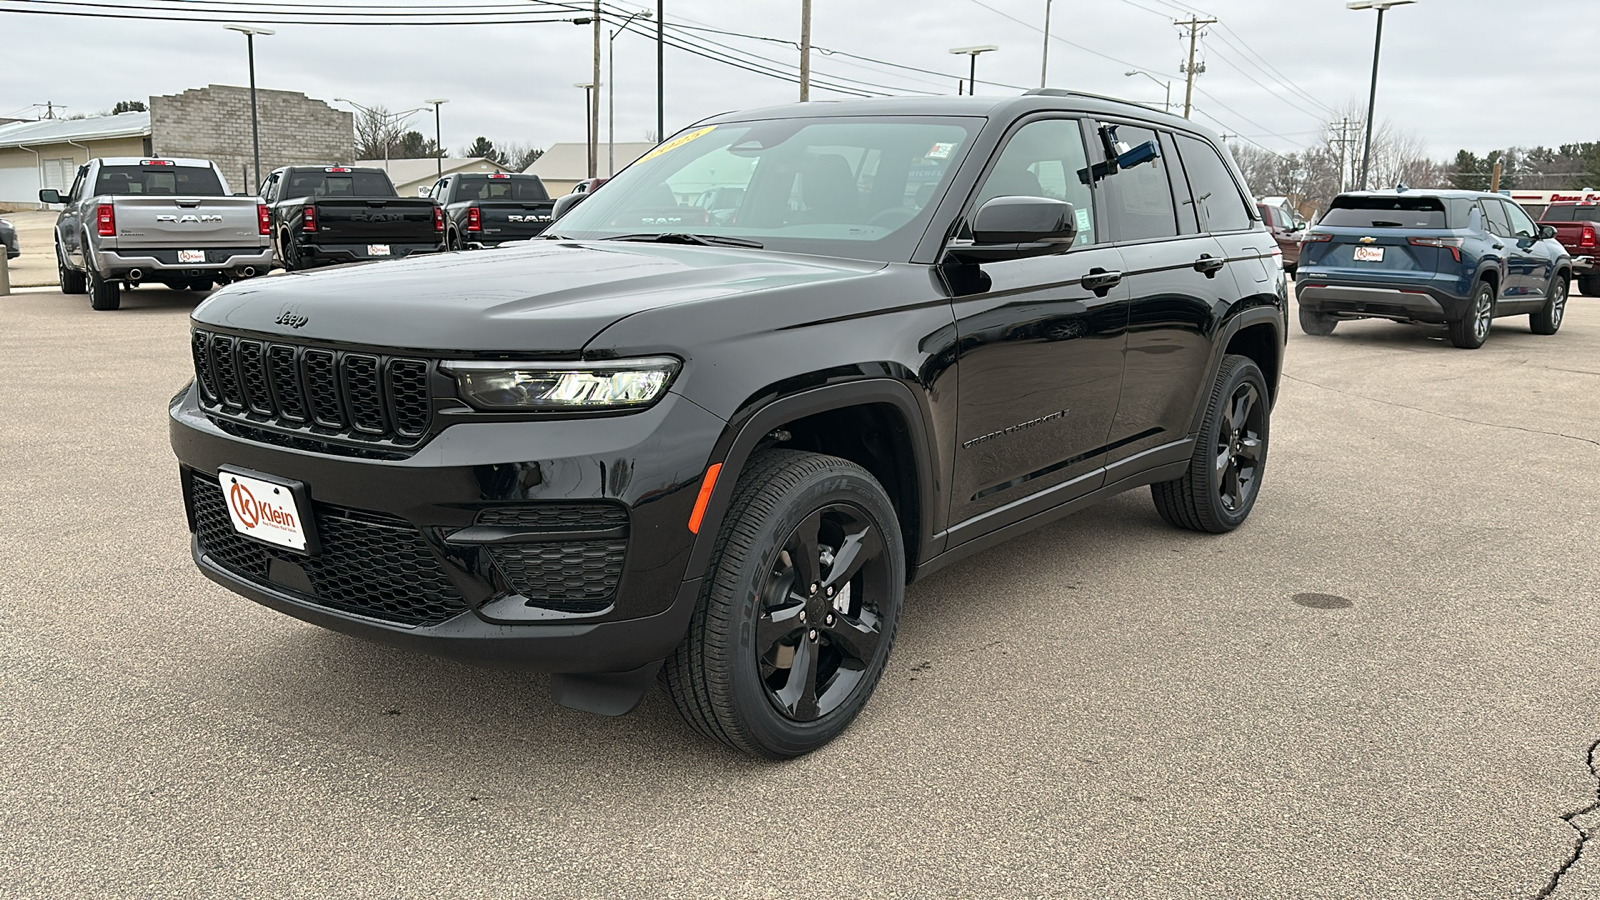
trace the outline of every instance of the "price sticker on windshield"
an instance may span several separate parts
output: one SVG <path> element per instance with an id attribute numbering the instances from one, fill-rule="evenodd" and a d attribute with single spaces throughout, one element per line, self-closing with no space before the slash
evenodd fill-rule
<path id="1" fill-rule="evenodd" d="M 717 126 L 707 126 L 677 137 L 655 148 L 638 159 L 637 163 L 642 163 L 683 146 L 708 134 L 715 130 Z"/>

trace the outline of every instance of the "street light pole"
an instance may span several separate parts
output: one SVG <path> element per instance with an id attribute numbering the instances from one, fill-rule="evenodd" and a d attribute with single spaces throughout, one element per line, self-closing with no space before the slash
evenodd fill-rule
<path id="1" fill-rule="evenodd" d="M 1171 81 L 1162 81 L 1142 70 L 1130 70 L 1125 73 L 1125 77 L 1131 77 L 1135 75 L 1142 75 L 1159 85 L 1164 87 L 1166 92 L 1166 98 L 1164 102 L 1164 111 L 1171 113 Z"/>
<path id="2" fill-rule="evenodd" d="M 435 143 L 436 171 L 437 177 L 442 178 L 442 156 L 443 150 L 440 120 L 440 107 L 447 99 L 424 100 L 425 103 L 432 104 L 436 122 L 436 139 Z"/>
<path id="3" fill-rule="evenodd" d="M 1050 35 L 1051 11 L 1052 0 L 1046 0 L 1044 23 L 1044 36 L 1042 54 L 1040 88 L 1047 87 L 1048 55 Z"/>
<path id="4" fill-rule="evenodd" d="M 664 0 L 657 0 L 656 30 L 657 52 L 657 119 L 656 142 L 664 141 L 664 30 L 665 21 L 664 8 Z"/>
<path id="5" fill-rule="evenodd" d="M 614 116 L 615 84 L 614 67 L 615 39 L 633 20 L 641 18 L 648 19 L 652 14 L 648 11 L 639 11 L 627 17 L 609 36 L 607 49 L 608 55 L 607 91 L 608 113 L 608 161 L 607 178 L 615 175 L 615 149 Z"/>
<path id="6" fill-rule="evenodd" d="M 259 122 L 256 81 L 253 51 L 253 37 L 258 34 L 265 35 L 273 35 L 275 30 L 241 25 L 225 25 L 225 29 L 243 33 L 247 39 L 247 50 L 249 65 L 252 129 L 256 186 L 258 190 L 261 179 L 261 163 L 259 133 Z"/>
<path id="7" fill-rule="evenodd" d="M 590 178 L 592 179 L 597 168 L 597 149 L 592 128 L 594 121 L 592 114 L 597 105 L 592 100 L 592 95 L 595 85 L 590 83 L 576 83 L 572 86 L 585 90 L 585 98 L 586 147 L 589 151 L 589 166 Z"/>
<path id="8" fill-rule="evenodd" d="M 800 69 L 800 87 L 799 98 L 800 102 L 809 102 L 810 77 L 811 23 L 811 0 L 802 0 L 801 9 L 801 38 L 799 71 Z"/>
<path id="9" fill-rule="evenodd" d="M 593 41 L 592 82 L 594 90 L 598 91 L 601 81 L 601 46 L 600 41 L 602 33 L 601 18 L 601 0 L 594 0 L 592 29 Z M 597 101 L 590 104 L 590 158 L 589 175 L 591 179 L 597 177 L 598 167 L 598 153 L 599 113 Z"/>
<path id="10" fill-rule="evenodd" d="M 1351 10 L 1377 9 L 1377 19 L 1369 96 L 1362 161 L 1358 190 L 1367 190 L 1375 104 L 1382 36 L 1383 20 L 1385 12 L 1392 7 L 1416 2 L 1416 0 L 1353 0 L 1345 5 Z"/>
<path id="11" fill-rule="evenodd" d="M 976 46 L 950 49 L 949 52 L 954 55 L 968 55 L 970 59 L 968 86 L 968 95 L 975 95 L 975 83 L 976 61 L 978 55 L 987 52 L 995 51 L 1000 48 L 995 45 L 980 45 Z"/>

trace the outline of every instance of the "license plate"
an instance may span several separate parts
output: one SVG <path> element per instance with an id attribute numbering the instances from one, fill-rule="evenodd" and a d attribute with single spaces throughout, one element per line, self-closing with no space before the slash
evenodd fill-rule
<path id="1" fill-rule="evenodd" d="M 217 475 L 225 497 L 231 522 L 239 534 L 270 544 L 306 553 L 313 553 L 311 533 L 301 511 L 310 507 L 302 485 L 254 473 L 248 475 L 241 471 L 224 468 Z"/>
<path id="2" fill-rule="evenodd" d="M 368 244 L 368 252 L 370 256 L 388 256 L 391 252 L 389 244 Z"/>
<path id="3" fill-rule="evenodd" d="M 178 250 L 178 262 L 181 264 L 194 264 L 206 262 L 206 253 L 202 250 Z"/>
<path id="4" fill-rule="evenodd" d="M 1361 262 L 1383 262 L 1385 249 L 1382 247 L 1369 247 L 1359 246 L 1354 248 L 1354 261 Z"/>

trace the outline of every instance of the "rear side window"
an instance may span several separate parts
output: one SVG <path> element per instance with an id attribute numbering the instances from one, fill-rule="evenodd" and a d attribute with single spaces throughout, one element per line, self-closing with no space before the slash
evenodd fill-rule
<path id="1" fill-rule="evenodd" d="M 1481 204 L 1488 223 L 1488 230 L 1493 234 L 1504 237 L 1511 237 L 1511 228 L 1504 207 L 1495 199 L 1484 199 Z"/>
<path id="2" fill-rule="evenodd" d="M 1369 228 L 1448 228 L 1445 205 L 1438 197 L 1379 197 L 1340 196 L 1335 199 L 1319 224 L 1330 226 Z"/>
<path id="3" fill-rule="evenodd" d="M 364 172 L 330 173 L 317 170 L 293 172 L 281 196 L 286 199 L 310 196 L 317 197 L 394 197 L 394 191 L 386 176 L 379 172 Z"/>
<path id="4" fill-rule="evenodd" d="M 1543 221 L 1548 222 L 1600 221 L 1600 205 L 1593 204 L 1579 205 L 1551 206 L 1544 212 Z"/>
<path id="5" fill-rule="evenodd" d="M 1112 221 L 1118 241 L 1142 240 L 1176 236 L 1179 232 L 1172 184 L 1169 179 L 1167 161 L 1158 157 L 1150 162 L 1119 170 L 1103 182 L 1109 187 Z M 1157 140 L 1156 132 L 1128 125 L 1117 125 L 1117 139 L 1130 147 Z"/>
<path id="6" fill-rule="evenodd" d="M 181 166 L 119 166 L 101 166 L 96 180 L 94 193 L 124 196 L 223 196 L 224 190 L 216 172 L 209 167 Z"/>
<path id="7" fill-rule="evenodd" d="M 1228 168 L 1214 147 L 1203 141 L 1180 134 L 1177 139 L 1195 204 L 1198 208 L 1203 231 L 1213 233 L 1246 230 L 1252 227 L 1254 221 L 1249 210 L 1250 204 L 1241 193 Z"/>
<path id="8" fill-rule="evenodd" d="M 454 201 L 493 201 L 497 200 L 516 201 L 545 201 L 550 199 L 540 179 L 535 176 L 517 176 L 497 179 L 486 176 L 461 176 L 454 192 Z"/>

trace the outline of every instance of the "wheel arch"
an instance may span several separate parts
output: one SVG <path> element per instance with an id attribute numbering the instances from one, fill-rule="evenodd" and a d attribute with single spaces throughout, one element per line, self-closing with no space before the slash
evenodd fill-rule
<path id="1" fill-rule="evenodd" d="M 1189 430 L 1192 435 L 1200 430 L 1205 414 L 1211 387 L 1215 382 L 1225 357 L 1235 353 L 1249 357 L 1261 368 L 1268 384 L 1269 400 L 1274 406 L 1278 397 L 1287 332 L 1284 311 L 1272 303 L 1246 308 L 1236 313 L 1224 323 L 1214 344 L 1214 350 L 1198 395 Z"/>
<path id="2" fill-rule="evenodd" d="M 757 450 L 769 445 L 836 455 L 862 466 L 883 485 L 897 513 L 905 547 L 908 579 L 920 560 L 937 554 L 940 548 L 932 546 L 931 535 L 936 508 L 932 450 L 925 418 L 911 390 L 896 379 L 874 378 L 819 387 L 773 400 L 728 424 L 709 462 L 721 465 L 690 555 L 686 578 L 704 572 L 740 476 Z M 784 431 L 789 437 L 775 441 L 773 433 Z"/>

